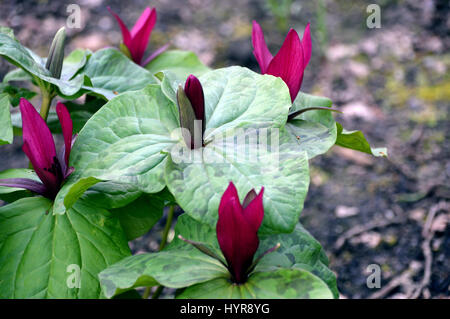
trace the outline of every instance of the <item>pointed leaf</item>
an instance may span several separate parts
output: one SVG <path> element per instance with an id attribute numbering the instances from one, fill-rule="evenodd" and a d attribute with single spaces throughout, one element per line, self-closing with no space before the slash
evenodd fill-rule
<path id="1" fill-rule="evenodd" d="M 157 82 L 154 76 L 148 71 L 131 61 L 117 49 L 107 48 L 96 51 L 90 58 L 81 72 L 88 76 L 92 85 L 88 86 L 84 85 L 84 89 L 103 96 L 107 99 L 111 99 L 120 93 L 135 90 L 139 90 L 150 84 Z"/>
<path id="2" fill-rule="evenodd" d="M 0 208 L 0 262 L 2 266 L 0 270 L 0 277 L 2 281 L 0 288 L 0 298 L 103 298 L 97 275 L 100 271 L 130 254 L 125 237 L 122 231 L 118 220 L 107 211 L 91 208 L 80 201 L 64 215 L 54 215 L 50 212 L 52 203 L 43 197 L 33 197 L 18 200 L 13 203 Z M 79 286 L 76 279 L 79 274 Z"/>
<path id="3" fill-rule="evenodd" d="M 158 192 L 164 188 L 163 171 L 167 155 L 162 152 L 181 140 L 178 135 L 175 139 L 171 137 L 171 132 L 179 127 L 174 105 L 165 96 L 158 85 L 151 85 L 141 91 L 125 93 L 105 104 L 89 121 L 78 136 L 72 149 L 70 165 L 76 169 L 64 186 L 55 200 L 55 212 L 64 213 L 63 201 L 66 205 L 71 203 L 66 198 L 76 198 L 71 196 L 71 188 L 77 184 L 78 180 L 95 178 L 91 181 L 109 181 L 132 184 L 141 190 L 149 193 Z M 82 196 L 77 191 L 74 195 Z"/>
<path id="4" fill-rule="evenodd" d="M 10 111 L 11 106 L 9 98 L 7 94 L 3 93 L 0 96 L 0 145 L 7 144 L 11 144 L 13 141 L 13 127 L 12 127 Z"/>
<path id="5" fill-rule="evenodd" d="M 387 157 L 387 148 L 372 148 L 361 131 L 346 131 L 340 123 L 336 123 L 337 125 L 337 134 L 336 145 L 347 148 L 359 151 L 378 157 Z"/>

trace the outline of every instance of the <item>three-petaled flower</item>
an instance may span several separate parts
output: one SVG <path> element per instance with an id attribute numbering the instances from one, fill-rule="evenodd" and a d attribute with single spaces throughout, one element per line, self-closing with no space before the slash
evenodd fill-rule
<path id="1" fill-rule="evenodd" d="M 267 254 L 274 251 L 280 247 L 279 243 L 266 251 L 254 260 L 254 256 L 259 246 L 259 242 L 258 231 L 261 225 L 264 215 L 263 199 L 264 187 L 262 187 L 258 195 L 253 188 L 248 192 L 242 204 L 240 202 L 236 188 L 234 184 L 230 182 L 221 199 L 218 211 L 218 221 L 216 225 L 216 233 L 219 245 L 226 261 L 215 253 L 203 243 L 189 240 L 179 235 L 178 238 L 192 245 L 203 253 L 211 257 L 216 259 L 226 267 L 230 273 L 232 282 L 239 284 L 245 283 L 249 275 L 253 270 L 261 258 Z"/>
<path id="2" fill-rule="evenodd" d="M 157 56 L 163 52 L 168 48 L 169 44 L 167 44 L 153 52 L 149 57 L 142 61 L 149 42 L 152 31 L 156 22 L 157 16 L 156 10 L 153 8 L 151 9 L 148 7 L 144 10 L 139 18 L 131 30 L 128 29 L 120 17 L 108 7 L 108 9 L 117 21 L 121 29 L 123 41 L 123 43 L 127 48 L 132 60 L 137 64 L 144 66 Z"/>
<path id="3" fill-rule="evenodd" d="M 61 125 L 64 139 L 64 145 L 59 153 L 57 154 L 55 145 L 52 134 L 45 121 L 36 110 L 32 104 L 22 97 L 20 103 L 20 109 L 22 117 L 22 121 L 23 139 L 24 143 L 22 148 L 30 161 L 35 171 L 41 182 L 35 180 L 24 178 L 13 178 L 0 180 L 0 186 L 7 186 L 27 189 L 51 199 L 55 198 L 64 180 L 73 172 L 74 168 L 69 166 L 69 161 L 73 140 L 73 124 L 69 113 L 65 105 L 59 102 L 56 107 L 56 111 Z"/>
<path id="4" fill-rule="evenodd" d="M 265 41 L 263 32 L 259 24 L 253 20 L 252 41 L 254 50 L 253 53 L 260 67 L 262 74 L 268 74 L 279 77 L 287 84 L 290 94 L 293 103 L 301 87 L 304 71 L 310 60 L 311 56 L 311 44 L 310 27 L 309 22 L 305 29 L 302 42 L 294 29 L 290 29 L 278 53 L 273 57 L 268 48 Z"/>
<path id="5" fill-rule="evenodd" d="M 241 205 L 235 185 L 231 182 L 221 198 L 218 212 L 219 216 L 216 228 L 218 242 L 227 262 L 228 268 L 232 276 L 234 282 L 239 283 L 245 282 L 249 271 L 252 265 L 253 259 L 259 245 L 258 230 L 262 222 L 264 216 L 263 197 L 264 187 L 262 187 L 260 193 L 257 195 L 254 189 L 249 192 Z"/>

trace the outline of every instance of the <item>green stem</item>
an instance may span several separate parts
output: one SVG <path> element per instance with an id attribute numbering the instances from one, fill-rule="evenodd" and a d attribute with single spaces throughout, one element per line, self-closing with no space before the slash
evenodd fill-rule
<path id="1" fill-rule="evenodd" d="M 40 113 L 41 117 L 46 121 L 47 119 L 51 103 L 53 99 L 54 95 L 50 93 L 45 90 L 42 90 L 42 99 Z"/>
<path id="2" fill-rule="evenodd" d="M 151 287 L 146 287 L 146 288 L 145 290 L 142 298 L 144 299 L 148 299 L 148 298 L 150 295 L 151 291 Z"/>
<path id="3" fill-rule="evenodd" d="M 152 296 L 152 299 L 157 299 L 161 294 L 164 288 L 164 286 L 160 285 L 160 287 L 159 285 Z"/>
<path id="4" fill-rule="evenodd" d="M 169 209 L 166 222 L 165 227 L 163 231 L 162 238 L 160 245 L 159 250 L 160 251 L 164 248 L 167 242 L 167 240 L 168 234 L 171 228 L 174 212 L 174 210 L 175 206 L 170 206 Z"/>
<path id="5" fill-rule="evenodd" d="M 167 239 L 169 231 L 170 231 L 173 219 L 175 206 L 170 206 L 169 209 L 165 226 L 163 231 L 162 238 L 159 248 L 160 252 L 165 246 L 167 242 Z M 152 296 L 152 299 L 157 299 L 163 291 L 164 287 L 164 286 L 159 285 Z M 151 291 L 151 287 L 146 287 L 146 289 L 143 295 L 143 299 L 147 299 L 150 295 Z"/>

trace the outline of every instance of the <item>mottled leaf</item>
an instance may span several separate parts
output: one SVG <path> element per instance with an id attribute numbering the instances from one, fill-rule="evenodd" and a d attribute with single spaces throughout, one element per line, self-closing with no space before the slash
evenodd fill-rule
<path id="1" fill-rule="evenodd" d="M 286 130 L 290 133 L 291 139 L 291 143 L 295 143 L 299 145 L 301 150 L 308 152 L 308 158 L 312 158 L 328 151 L 334 144 L 336 140 L 336 125 L 333 117 L 332 112 L 324 110 L 312 110 L 303 113 L 286 123 Z M 302 92 L 299 92 L 293 105 L 289 112 L 290 114 L 303 109 L 311 107 L 331 107 L 333 102 L 329 99 L 324 97 L 310 95 Z"/>
<path id="2" fill-rule="evenodd" d="M 280 269 L 268 272 L 256 272 L 251 275 L 245 284 L 239 285 L 234 284 L 225 278 L 218 278 L 186 288 L 177 295 L 177 298 L 186 299 L 330 299 L 334 297 L 331 292 L 323 281 L 308 271 L 300 269 Z"/>

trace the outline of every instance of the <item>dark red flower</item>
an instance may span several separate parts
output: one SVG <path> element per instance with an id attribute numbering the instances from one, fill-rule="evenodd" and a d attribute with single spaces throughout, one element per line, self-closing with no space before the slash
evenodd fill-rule
<path id="1" fill-rule="evenodd" d="M 189 134 L 184 134 L 183 136 L 187 145 L 193 149 L 197 147 L 201 147 L 203 144 L 203 136 L 205 129 L 205 105 L 203 89 L 201 83 L 192 73 L 186 80 L 184 88 L 180 85 L 177 92 L 177 101 L 180 119 L 180 126 L 183 128 L 188 130 Z M 196 133 L 195 126 L 195 121 L 201 121 L 201 132 Z M 194 141 L 196 134 L 202 136 L 196 144 Z"/>
<path id="2" fill-rule="evenodd" d="M 228 187 L 222 196 L 218 212 L 219 216 L 216 228 L 218 242 L 227 262 L 228 268 L 233 276 L 233 280 L 237 283 L 245 282 L 259 244 L 259 239 L 257 233 L 264 216 L 263 199 L 264 188 L 262 187 L 258 196 L 253 189 L 249 192 L 241 205 L 236 188 L 231 181 Z"/>
<path id="3" fill-rule="evenodd" d="M 166 50 L 168 46 L 168 44 L 157 50 L 142 62 L 144 54 L 147 48 L 149 40 L 157 18 L 156 9 L 147 7 L 143 12 L 131 30 L 128 29 L 120 17 L 108 7 L 108 9 L 115 18 L 120 26 L 124 45 L 128 48 L 130 54 L 133 61 L 137 64 L 145 66 L 147 64 L 158 55 Z"/>
<path id="4" fill-rule="evenodd" d="M 253 20 L 252 41 L 254 50 L 253 53 L 258 62 L 262 74 L 268 74 L 282 78 L 289 88 L 292 102 L 294 101 L 300 89 L 303 79 L 303 73 L 311 58 L 311 44 L 310 27 L 309 22 L 306 27 L 303 36 L 302 42 L 294 29 L 290 29 L 279 52 L 273 57 L 268 49 L 265 41 L 263 32 L 259 24 Z"/>
<path id="5" fill-rule="evenodd" d="M 57 115 L 61 124 L 64 141 L 64 147 L 57 155 L 54 141 L 51 133 L 46 123 L 30 102 L 23 98 L 20 99 L 20 109 L 22 117 L 22 121 L 23 139 L 24 143 L 22 148 L 32 164 L 35 171 L 42 183 L 30 179 L 20 178 L 4 179 L 0 180 L 0 186 L 4 186 L 24 188 L 52 199 L 56 196 L 63 182 L 73 171 L 73 167 L 69 167 L 69 160 L 73 139 L 72 135 L 73 127 L 72 121 L 69 113 L 65 105 L 59 102 L 56 107 Z"/>

